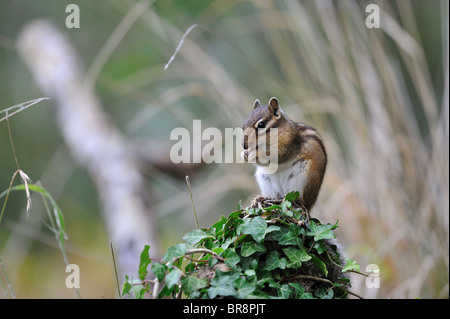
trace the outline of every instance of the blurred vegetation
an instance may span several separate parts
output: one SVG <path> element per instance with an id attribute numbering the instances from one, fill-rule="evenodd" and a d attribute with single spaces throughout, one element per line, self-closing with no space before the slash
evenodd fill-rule
<path id="1" fill-rule="evenodd" d="M 363 272 L 365 265 L 378 264 L 382 280 L 380 289 L 367 289 L 362 281 L 354 283 L 355 292 L 364 297 L 392 298 L 449 298 L 449 220 L 448 1 L 333 1 L 253 0 L 168 1 L 142 1 L 149 6 L 112 50 L 100 71 L 95 87 L 105 111 L 124 134 L 149 153 L 167 153 L 175 142 L 169 139 L 172 128 L 180 127 L 192 128 L 192 119 L 202 119 L 202 127 L 240 127 L 256 98 L 265 101 L 274 96 L 278 97 L 283 108 L 290 117 L 314 125 L 323 136 L 330 160 L 322 190 L 313 213 L 324 222 L 338 222 L 346 232 L 335 231 L 351 258 L 358 260 Z M 117 297 L 107 234 L 101 216 L 96 190 L 87 173 L 74 162 L 58 131 L 51 100 L 39 103 L 9 119 L 11 134 L 20 168 L 34 181 L 40 181 L 58 203 L 65 217 L 68 259 L 81 268 L 81 295 L 85 298 Z M 0 0 L 0 110 L 42 96 L 14 47 L 17 36 L 26 23 L 36 18 L 49 19 L 70 38 L 88 70 L 98 63 L 99 52 L 137 1 L 109 0 L 96 1 Z M 1 277 L 6 271 L 17 298 L 77 297 L 65 284 L 65 265 L 57 244 L 48 228 L 45 208 L 35 200 L 30 215 L 26 217 L 26 196 L 15 191 L 10 197 L 0 227 Z M 205 164 L 191 176 L 192 191 L 201 227 L 208 227 L 222 215 L 234 210 L 240 200 L 247 204 L 258 191 L 252 176 L 252 166 L 245 164 Z M 181 236 L 195 227 L 190 200 L 184 178 L 152 169 L 148 175 L 148 189 L 154 201 L 151 209 L 158 217 L 161 241 L 165 247 L 180 241 Z M 0 192 L 7 189 L 17 168 L 9 139 L 8 127 L 4 120 L 0 125 Z M 377 3 L 381 11 L 381 29 L 367 29 L 365 8 L 368 3 Z M 81 14 L 80 29 L 67 29 L 65 7 L 72 2 L 79 5 Z M 168 62 L 184 33 L 192 24 L 199 24 L 190 33 L 178 54 L 165 72 L 164 65 Z"/>

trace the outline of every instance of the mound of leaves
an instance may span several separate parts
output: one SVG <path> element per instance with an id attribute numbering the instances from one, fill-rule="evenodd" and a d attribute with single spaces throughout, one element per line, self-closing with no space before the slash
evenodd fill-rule
<path id="1" fill-rule="evenodd" d="M 171 246 L 160 260 L 150 260 L 149 255 L 149 246 L 145 247 L 141 255 L 138 280 L 130 280 L 127 276 L 122 295 L 127 296 L 133 292 L 136 298 L 163 298 L 169 296 L 176 298 L 315 298 L 327 299 L 347 297 L 349 282 L 347 271 L 360 269 L 354 260 L 343 261 L 333 241 L 335 237 L 333 231 L 338 224 L 322 224 L 316 219 L 309 220 L 300 208 L 294 208 L 292 204 L 299 194 L 290 192 L 280 204 L 260 209 L 250 208 L 240 209 L 232 213 L 227 217 L 223 216 L 209 228 L 201 228 L 190 231 L 183 238 L 185 242 Z"/>

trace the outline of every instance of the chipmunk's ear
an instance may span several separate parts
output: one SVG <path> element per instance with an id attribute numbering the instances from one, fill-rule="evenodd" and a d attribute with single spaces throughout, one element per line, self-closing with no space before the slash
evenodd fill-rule
<path id="1" fill-rule="evenodd" d="M 255 109 L 260 106 L 260 102 L 257 98 L 254 103 L 254 107 L 253 105 L 254 109 Z"/>
<path id="2" fill-rule="evenodd" d="M 268 106 L 269 110 L 273 115 L 277 117 L 279 116 L 279 112 L 278 112 L 280 107 L 278 101 L 276 97 L 272 97 L 269 101 Z"/>

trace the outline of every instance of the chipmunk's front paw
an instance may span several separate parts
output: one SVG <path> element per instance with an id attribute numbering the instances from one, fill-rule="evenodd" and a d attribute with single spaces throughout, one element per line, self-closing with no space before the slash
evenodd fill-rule
<path id="1" fill-rule="evenodd" d="M 263 201 L 267 199 L 267 198 L 261 195 L 257 195 L 251 202 L 250 207 L 254 208 L 258 208 L 262 209 L 262 205 Z"/>

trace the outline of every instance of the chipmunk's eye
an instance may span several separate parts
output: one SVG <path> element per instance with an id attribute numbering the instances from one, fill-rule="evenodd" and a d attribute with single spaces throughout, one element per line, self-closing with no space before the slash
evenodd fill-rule
<path id="1" fill-rule="evenodd" d="M 266 124 L 266 122 L 264 121 L 262 121 L 258 123 L 257 127 L 260 128 L 265 128 Z"/>

